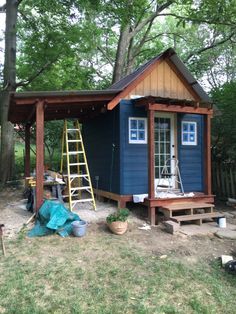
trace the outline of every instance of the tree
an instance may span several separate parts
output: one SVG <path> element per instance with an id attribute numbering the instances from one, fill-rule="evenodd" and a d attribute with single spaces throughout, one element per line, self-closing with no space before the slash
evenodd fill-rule
<path id="1" fill-rule="evenodd" d="M 236 162 L 236 123 L 235 125 L 236 117 L 236 110 L 235 106 L 236 92 L 236 81 L 232 81 L 225 84 L 221 87 L 213 90 L 212 95 L 213 100 L 217 107 L 217 111 L 213 119 L 212 132 L 212 151 L 213 161 Z"/>
<path id="2" fill-rule="evenodd" d="M 13 130 L 14 126 L 8 121 L 8 117 L 9 101 L 10 92 L 15 91 L 16 87 L 16 31 L 17 15 L 18 7 L 21 1 L 11 0 L 7 0 L 5 6 L 0 9 L 5 10 L 6 14 L 5 41 L 5 54 L 3 76 L 3 84 L 1 94 L 1 152 L 0 161 L 1 159 L 0 170 L 1 182 L 6 182 L 7 179 L 10 178 L 13 173 L 14 157 L 14 145 Z"/>

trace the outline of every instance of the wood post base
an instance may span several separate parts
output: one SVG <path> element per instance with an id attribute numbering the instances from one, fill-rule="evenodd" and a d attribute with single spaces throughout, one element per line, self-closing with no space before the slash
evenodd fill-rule
<path id="1" fill-rule="evenodd" d="M 150 207 L 149 205 L 148 210 L 148 219 L 150 223 L 152 226 L 156 224 L 156 207 Z"/>

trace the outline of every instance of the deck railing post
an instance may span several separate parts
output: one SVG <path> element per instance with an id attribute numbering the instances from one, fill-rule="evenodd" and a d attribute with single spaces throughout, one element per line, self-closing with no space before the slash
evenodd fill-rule
<path id="1" fill-rule="evenodd" d="M 149 198 L 152 199 L 155 197 L 154 182 L 155 177 L 154 172 L 155 163 L 154 162 L 154 111 L 150 109 L 150 105 L 149 104 L 148 115 L 148 162 L 149 182 Z"/>
<path id="2" fill-rule="evenodd" d="M 205 189 L 205 194 L 210 195 L 212 194 L 211 172 L 211 115 L 204 115 L 204 131 L 205 147 L 204 170 L 205 175 L 204 177 Z"/>

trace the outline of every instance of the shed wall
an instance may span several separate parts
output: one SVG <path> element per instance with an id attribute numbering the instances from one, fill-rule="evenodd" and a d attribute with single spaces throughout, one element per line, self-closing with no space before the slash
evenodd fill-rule
<path id="1" fill-rule="evenodd" d="M 180 114 L 178 117 L 178 156 L 180 168 L 181 177 L 183 182 L 184 192 L 190 192 L 194 191 L 197 192 L 203 192 L 204 190 L 204 145 L 204 141 L 203 137 L 204 131 L 204 120 L 202 115 L 184 114 Z M 197 146 L 186 145 L 182 145 L 181 140 L 181 121 L 192 121 L 197 123 Z"/>
<path id="2" fill-rule="evenodd" d="M 88 121 L 89 122 L 84 123 L 82 129 L 84 144 L 86 152 L 93 187 L 96 187 L 96 183 L 95 176 L 99 176 L 98 185 L 98 189 L 120 194 L 120 173 L 119 171 L 120 167 L 119 154 L 120 150 L 119 143 L 119 108 L 117 108 Z"/>
<path id="3" fill-rule="evenodd" d="M 120 182 L 121 194 L 123 195 L 148 193 L 148 151 L 147 144 L 129 144 L 129 138 L 128 129 L 129 117 L 147 117 L 146 111 L 142 108 L 137 108 L 133 105 L 131 100 L 122 100 L 120 104 Z"/>

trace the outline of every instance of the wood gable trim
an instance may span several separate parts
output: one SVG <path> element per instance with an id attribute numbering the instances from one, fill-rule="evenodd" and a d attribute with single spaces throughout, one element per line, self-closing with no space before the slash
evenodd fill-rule
<path id="1" fill-rule="evenodd" d="M 145 69 L 143 73 L 142 73 L 132 82 L 121 92 L 108 103 L 107 108 L 108 110 L 112 110 L 113 109 L 117 106 L 121 99 L 122 99 L 126 96 L 143 80 L 153 71 L 157 64 L 159 64 L 163 62 L 164 58 L 163 56 L 155 62 L 150 65 L 147 69 Z"/>
<path id="2" fill-rule="evenodd" d="M 157 65 L 162 63 L 164 60 L 169 65 L 172 71 L 173 71 L 184 86 L 196 101 L 200 101 L 201 100 L 199 96 L 194 90 L 177 67 L 171 60 L 168 55 L 169 54 L 164 54 L 161 58 L 157 60 L 153 63 L 146 69 L 133 81 L 122 91 L 111 100 L 107 105 L 107 109 L 110 110 L 114 109 L 120 101 L 120 100 L 124 98 L 140 83 L 154 70 Z"/>
<path id="3" fill-rule="evenodd" d="M 165 60 L 170 67 L 171 69 L 177 76 L 183 84 L 188 91 L 193 97 L 196 101 L 200 101 L 200 98 L 187 81 L 178 69 L 171 60 L 167 58 L 166 60 Z"/>

